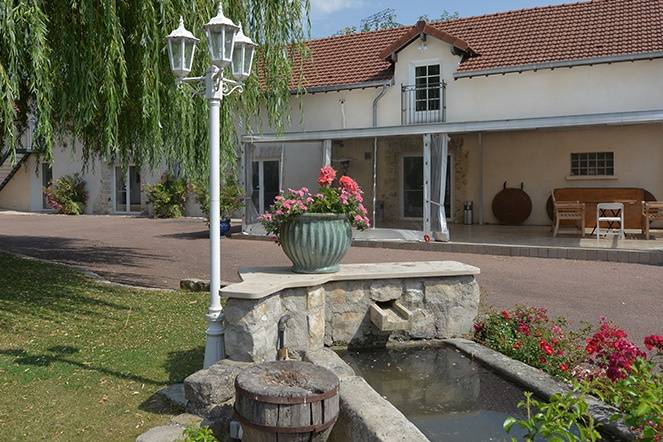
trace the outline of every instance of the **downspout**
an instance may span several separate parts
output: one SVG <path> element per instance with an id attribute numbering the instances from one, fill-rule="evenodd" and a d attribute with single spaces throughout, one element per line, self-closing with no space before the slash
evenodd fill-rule
<path id="1" fill-rule="evenodd" d="M 372 201 L 372 228 L 375 229 L 376 220 L 377 176 L 377 137 L 374 137 L 373 154 L 373 172 Z M 392 82 L 383 83 L 382 89 L 374 99 L 372 105 L 372 122 L 373 127 L 377 127 L 378 123 L 377 118 L 377 107 L 379 102 L 386 93 Z"/>

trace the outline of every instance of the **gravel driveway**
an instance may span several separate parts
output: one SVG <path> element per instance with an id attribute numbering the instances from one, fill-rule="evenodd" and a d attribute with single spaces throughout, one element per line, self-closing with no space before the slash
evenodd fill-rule
<path id="1" fill-rule="evenodd" d="M 647 265 L 447 253 L 354 247 L 347 256 L 345 263 L 438 260 L 456 260 L 480 267 L 479 281 L 486 302 L 500 308 L 520 303 L 546 307 L 553 314 L 565 315 L 575 322 L 585 320 L 595 322 L 603 315 L 628 329 L 633 338 L 640 342 L 645 335 L 663 332 L 663 268 Z M 178 287 L 180 279 L 188 277 L 208 278 L 208 242 L 205 222 L 197 219 L 159 220 L 135 217 L 113 216 L 68 216 L 33 214 L 17 214 L 0 212 L 0 250 L 18 253 L 83 266 L 110 280 L 136 285 L 170 288 Z M 224 280 L 238 281 L 237 272 L 240 266 L 288 265 L 287 259 L 276 245 L 270 242 L 245 240 L 237 237 L 222 240 L 222 276 Z"/>

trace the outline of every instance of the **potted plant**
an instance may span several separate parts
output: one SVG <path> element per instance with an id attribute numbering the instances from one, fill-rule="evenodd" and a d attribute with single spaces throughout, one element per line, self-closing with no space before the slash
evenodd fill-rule
<path id="1" fill-rule="evenodd" d="M 293 264 L 293 271 L 300 273 L 332 273 L 338 271 L 340 262 L 350 248 L 352 236 L 352 227 L 362 230 L 369 227 L 367 211 L 363 205 L 362 189 L 351 177 L 344 176 L 336 181 L 336 172 L 331 166 L 326 166 L 321 169 L 319 178 L 320 190 L 317 194 L 313 194 L 305 187 L 297 190 L 289 189 L 278 196 L 268 212 L 261 216 L 260 220 L 269 234 L 273 234 Z"/>
<path id="2" fill-rule="evenodd" d="M 224 185 L 222 185 L 220 191 L 220 232 L 222 236 L 231 237 L 231 216 L 239 210 L 244 205 L 244 194 L 235 177 L 229 177 Z M 207 185 L 198 183 L 193 185 L 193 190 L 196 194 L 196 199 L 200 205 L 202 211 L 209 221 L 209 194 Z"/>

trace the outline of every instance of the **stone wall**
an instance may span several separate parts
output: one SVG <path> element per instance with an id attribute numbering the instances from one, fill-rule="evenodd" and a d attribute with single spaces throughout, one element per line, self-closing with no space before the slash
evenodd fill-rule
<path id="1" fill-rule="evenodd" d="M 229 358 L 236 361 L 258 362 L 276 359 L 279 320 L 288 314 L 285 330 L 285 343 L 294 358 L 298 358 L 303 353 L 327 346 L 343 345 L 354 346 L 380 346 L 389 341 L 459 337 L 469 333 L 478 312 L 479 290 L 474 274 L 462 276 L 447 276 L 370 279 L 331 281 L 309 287 L 288 288 L 258 299 L 229 298 L 224 310 L 226 331 L 225 336 L 226 352 Z M 381 332 L 371 321 L 369 312 L 372 305 L 397 300 L 412 313 L 408 331 Z"/>

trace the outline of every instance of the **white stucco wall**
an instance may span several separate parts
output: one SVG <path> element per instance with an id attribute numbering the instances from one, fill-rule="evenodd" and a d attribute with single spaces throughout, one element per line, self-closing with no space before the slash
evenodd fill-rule
<path id="1" fill-rule="evenodd" d="M 414 84 L 413 66 L 420 62 L 441 63 L 443 79 L 446 83 L 447 122 L 475 121 L 633 111 L 663 109 L 663 59 L 585 66 L 461 79 L 455 80 L 453 76 L 461 57 L 453 54 L 450 45 L 429 36 L 425 50 L 417 40 L 398 53 L 394 76 L 394 83 L 378 103 L 378 126 L 393 126 L 401 124 L 401 85 Z M 302 97 L 293 97 L 290 131 L 309 131 L 368 127 L 372 126 L 372 102 L 381 89 L 370 88 L 354 90 L 311 94 Z"/>
<path id="2" fill-rule="evenodd" d="M 532 214 L 525 224 L 546 225 L 550 223 L 545 206 L 552 189 L 562 187 L 632 187 L 643 188 L 652 193 L 660 201 L 663 197 L 663 126 L 656 124 L 644 125 L 603 127 L 567 130 L 529 131 L 506 133 L 483 134 L 484 156 L 484 213 L 486 223 L 497 223 L 491 208 L 493 198 L 502 188 L 504 181 L 508 182 L 509 187 L 518 187 L 522 181 L 532 201 L 533 207 Z M 585 179 L 581 180 L 567 178 L 570 174 L 570 153 L 614 151 L 615 165 L 615 178 L 608 180 Z M 463 198 L 479 202 L 480 162 L 478 139 L 476 134 L 457 136 L 463 138 L 463 149 L 469 151 L 467 185 Z"/>

